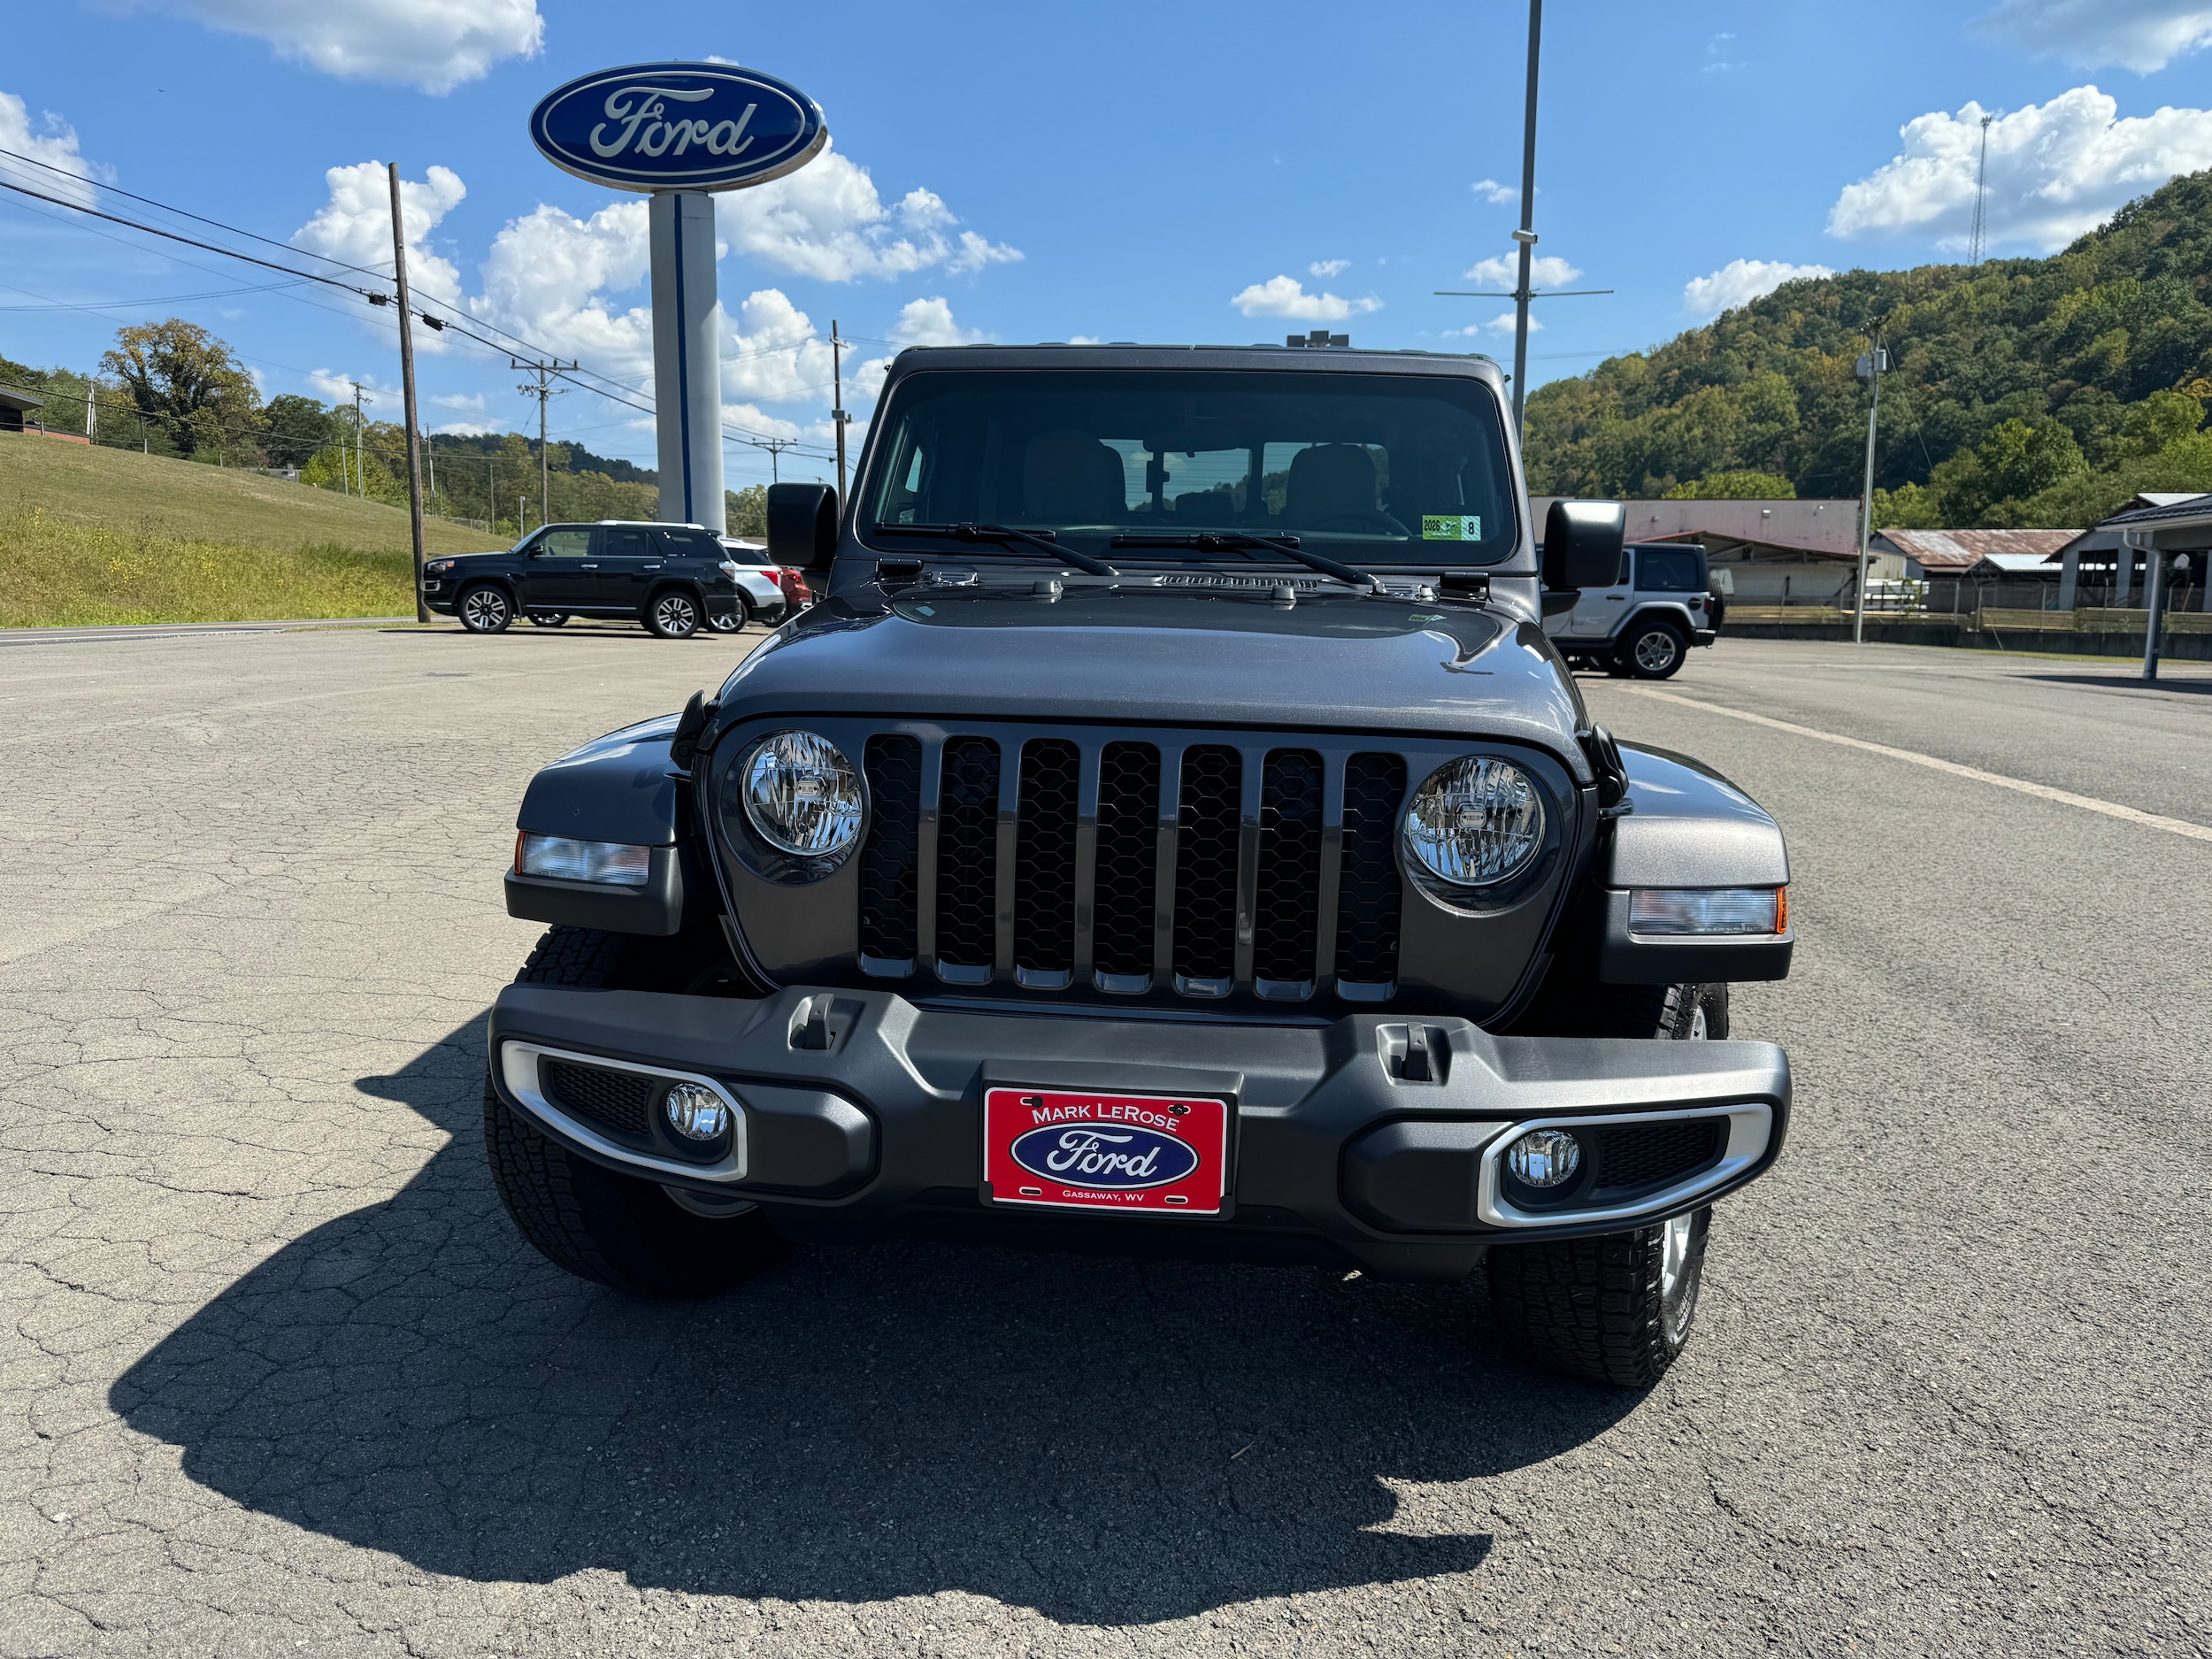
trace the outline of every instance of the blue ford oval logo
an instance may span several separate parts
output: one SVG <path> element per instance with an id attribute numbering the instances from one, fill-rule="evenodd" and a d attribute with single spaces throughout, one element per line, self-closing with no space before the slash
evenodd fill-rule
<path id="1" fill-rule="evenodd" d="M 571 81 L 541 100 L 529 119 L 535 146 L 557 166 L 589 181 L 636 191 L 724 189 L 760 183 L 792 172 L 813 157 L 829 140 L 822 112 L 810 98 L 779 79 L 730 65 L 664 63 L 604 71 Z"/>
<path id="2" fill-rule="evenodd" d="M 1010 1150 L 1021 1167 L 1041 1177 L 1064 1184 L 1116 1190 L 1132 1190 L 1171 1184 L 1187 1178 L 1197 1169 L 1201 1159 L 1195 1148 L 1173 1136 L 1134 1125 L 1056 1125 L 1033 1130 L 1015 1139 Z"/>

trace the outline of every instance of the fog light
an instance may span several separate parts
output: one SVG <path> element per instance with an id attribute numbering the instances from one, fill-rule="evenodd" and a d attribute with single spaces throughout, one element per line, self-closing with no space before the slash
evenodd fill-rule
<path id="1" fill-rule="evenodd" d="M 1507 1167 L 1516 1179 L 1532 1187 L 1547 1189 L 1559 1187 L 1571 1179 L 1580 1165 L 1579 1144 L 1572 1134 L 1555 1129 L 1540 1129 L 1525 1133 L 1509 1146 L 1506 1156 Z"/>
<path id="2" fill-rule="evenodd" d="M 712 1090 L 694 1083 L 679 1083 L 670 1090 L 665 1099 L 664 1110 L 668 1122 L 676 1133 L 695 1141 L 710 1141 L 721 1136 L 727 1127 L 731 1118 L 726 1102 Z"/>

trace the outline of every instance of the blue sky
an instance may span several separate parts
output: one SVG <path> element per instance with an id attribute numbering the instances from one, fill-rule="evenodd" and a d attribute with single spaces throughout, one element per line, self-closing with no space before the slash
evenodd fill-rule
<path id="1" fill-rule="evenodd" d="M 1257 342 L 1325 323 L 1363 344 L 1511 353 L 1507 303 L 1432 296 L 1432 289 L 1497 287 L 1517 212 L 1525 4 L 1192 4 L 1164 10 L 991 4 L 785 8 L 578 6 L 563 0 L 162 0 L 104 4 L 16 6 L 0 73 L 0 145 L 112 184 L 312 250 L 371 264 L 390 257 L 381 162 L 401 164 L 426 293 L 634 385 L 650 384 L 641 201 L 559 173 L 529 146 L 524 121 L 539 96 L 577 73 L 628 62 L 717 55 L 783 76 L 822 104 L 833 148 L 789 180 L 721 198 L 726 416 L 733 426 L 818 446 L 827 438 L 830 319 L 854 342 L 856 414 L 896 344 L 972 338 Z M 1963 4 L 1604 4 L 1554 0 L 1547 17 L 1537 222 L 1552 284 L 1618 292 L 1540 304 L 1532 382 L 1655 342 L 1801 268 L 1891 267 L 1956 256 L 1969 216 L 1978 114 L 1991 111 L 1993 250 L 2047 251 L 2177 172 L 2212 165 L 2212 0 L 1972 0 Z M 182 314 L 229 339 L 273 394 L 397 383 L 389 322 L 331 293 L 216 294 L 269 277 L 18 199 L 0 202 L 0 354 L 88 369 L 120 323 Z M 505 362 L 448 345 L 420 362 L 426 426 L 520 429 L 531 417 Z M 653 435 L 636 413 L 578 390 L 555 402 L 555 434 L 650 465 Z M 765 454 L 732 447 L 732 486 L 767 476 Z M 0 157 L 0 178 L 28 181 L 37 172 Z"/>

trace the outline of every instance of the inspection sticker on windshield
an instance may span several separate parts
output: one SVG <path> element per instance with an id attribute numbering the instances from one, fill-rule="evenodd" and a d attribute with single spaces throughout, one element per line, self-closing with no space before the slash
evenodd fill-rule
<path id="1" fill-rule="evenodd" d="M 1482 522 L 1479 516 L 1423 516 L 1422 520 L 1422 539 L 1456 541 L 1479 541 L 1482 538 Z"/>
<path id="2" fill-rule="evenodd" d="M 1067 1209 L 1217 1216 L 1225 1196 L 1229 1105 L 1216 1097 L 1134 1096 L 1002 1087 L 987 1091 L 984 1115 L 984 1181 L 993 1203 Z"/>

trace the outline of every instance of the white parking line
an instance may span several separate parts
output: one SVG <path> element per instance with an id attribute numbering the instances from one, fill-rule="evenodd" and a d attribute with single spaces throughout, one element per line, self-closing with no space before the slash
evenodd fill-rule
<path id="1" fill-rule="evenodd" d="M 1914 751 L 1832 733 L 1647 687 L 1624 686 L 1617 689 L 1804 737 L 1874 754 L 2200 841 L 2212 841 L 2212 827 L 2148 812 L 2118 803 L 1989 772 Z"/>

